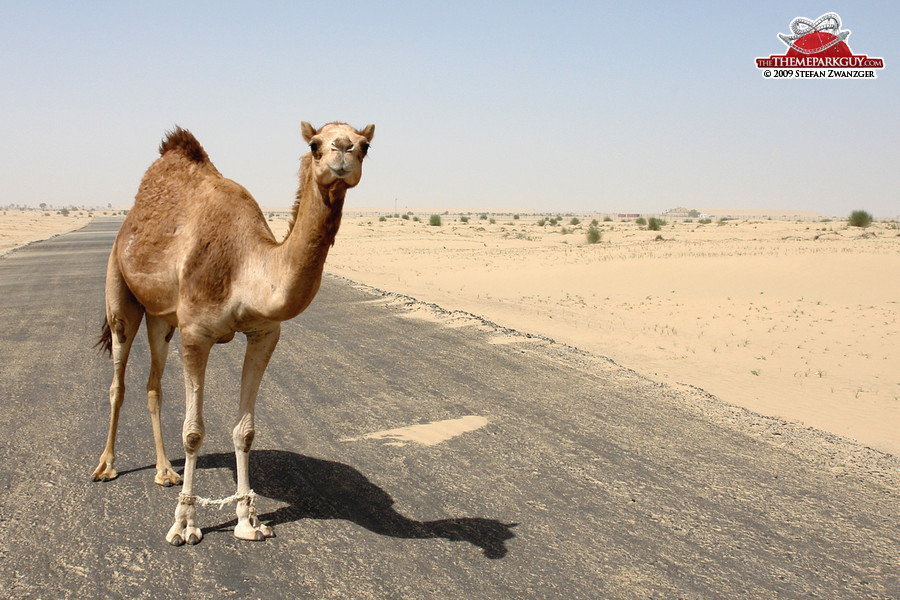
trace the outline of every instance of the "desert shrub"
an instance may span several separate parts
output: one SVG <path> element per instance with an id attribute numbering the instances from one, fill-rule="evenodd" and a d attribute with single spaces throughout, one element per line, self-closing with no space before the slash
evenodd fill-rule
<path id="1" fill-rule="evenodd" d="M 514 214 L 513 217 L 514 220 L 518 220 L 520 219 L 520 215 L 518 214 Z"/>
<path id="2" fill-rule="evenodd" d="M 488 218 L 487 214 L 485 213 L 483 213 L 478 217 L 482 220 L 487 220 Z"/>
<path id="3" fill-rule="evenodd" d="M 662 226 L 666 225 L 666 221 L 655 217 L 651 217 L 648 222 L 648 229 L 654 231 L 659 231 Z"/>
<path id="4" fill-rule="evenodd" d="M 379 217 L 379 222 L 385 222 L 387 219 L 387 217 L 383 215 Z"/>
<path id="5" fill-rule="evenodd" d="M 407 214 L 403 214 L 405 215 L 402 215 L 402 219 L 405 220 L 409 220 L 410 218 L 411 217 Z"/>
<path id="6" fill-rule="evenodd" d="M 490 218 L 488 222 L 490 223 L 488 224 L 495 224 L 496 222 L 497 221 L 493 218 Z"/>
<path id="7" fill-rule="evenodd" d="M 548 221 L 544 218 L 542 218 L 537 221 L 537 225 L 543 227 L 547 222 Z"/>
<path id="8" fill-rule="evenodd" d="M 597 219 L 593 219 L 590 225 L 593 227 L 595 227 L 599 225 L 599 223 Z"/>
<path id="9" fill-rule="evenodd" d="M 563 235 L 567 235 L 573 233 L 573 230 L 571 230 L 565 227 L 564 226 L 561 230 L 561 232 Z"/>
<path id="10" fill-rule="evenodd" d="M 587 234 L 587 240 L 589 244 L 593 244 L 597 243 L 601 241 L 601 233 L 595 226 L 591 226 L 588 230 L 586 236 Z"/>
<path id="11" fill-rule="evenodd" d="M 552 226 L 556 226 L 557 225 L 559 221 L 555 218 L 551 218 L 548 223 Z"/>
<path id="12" fill-rule="evenodd" d="M 703 218 L 698 221 L 699 224 L 711 224 L 712 222 L 713 221 L 709 218 Z"/>
<path id="13" fill-rule="evenodd" d="M 570 222 L 570 225 L 574 225 L 572 226 L 578 225 L 581 223 L 580 219 L 576 218 L 578 217 L 573 217 Z"/>
<path id="14" fill-rule="evenodd" d="M 429 221 L 429 225 L 432 226 L 440 226 L 442 225 L 441 216 L 436 214 L 434 214 L 430 216 Z"/>
<path id="15" fill-rule="evenodd" d="M 637 217 L 639 218 L 635 219 L 635 223 L 640 226 L 644 226 L 647 225 L 647 220 L 642 217 Z"/>
<path id="16" fill-rule="evenodd" d="M 468 223 L 469 221 L 469 217 L 467 216 L 460 216 L 460 221 L 463 223 Z"/>
<path id="17" fill-rule="evenodd" d="M 869 226 L 873 223 L 873 218 L 871 214 L 863 210 L 856 210 L 851 213 L 848 222 L 849 225 L 855 227 L 860 227 L 864 228 Z"/>
<path id="18" fill-rule="evenodd" d="M 69 211 L 67 208 L 63 208 L 57 212 L 63 216 L 67 216 L 69 215 Z"/>
<path id="19" fill-rule="evenodd" d="M 605 216 L 603 220 L 605 222 L 612 222 L 613 220 L 613 218 L 609 216 Z"/>
<path id="20" fill-rule="evenodd" d="M 413 216 L 413 222 L 419 222 L 421 221 L 419 217 L 417 216 Z"/>

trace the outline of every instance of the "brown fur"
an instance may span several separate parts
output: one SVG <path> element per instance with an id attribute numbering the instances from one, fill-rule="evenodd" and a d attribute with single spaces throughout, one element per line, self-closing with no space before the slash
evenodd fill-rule
<path id="1" fill-rule="evenodd" d="M 328 246 L 333 246 L 340 224 L 346 188 L 338 182 L 332 188 L 327 196 L 322 198 L 330 212 L 323 224 L 320 234 L 322 243 Z M 296 194 L 296 199 L 292 207 L 292 212 L 288 224 L 288 236 L 292 230 L 300 212 L 303 201 L 303 195 L 312 193 L 314 186 L 312 170 L 309 166 L 312 160 L 312 154 L 308 153 L 301 158 L 301 184 Z"/>
<path id="2" fill-rule="evenodd" d="M 159 152 L 161 156 L 170 151 L 177 151 L 181 152 L 192 161 L 200 163 L 209 162 L 209 158 L 207 154 L 195 137 L 189 131 L 176 126 L 174 130 L 168 133 L 160 145 Z"/>
<path id="3" fill-rule="evenodd" d="M 238 494 L 249 493 L 248 454 L 254 434 L 253 414 L 259 382 L 280 335 L 280 322 L 294 317 L 308 306 L 319 288 L 325 259 L 338 231 L 346 191 L 360 182 L 363 159 L 374 132 L 372 124 L 360 131 L 341 123 L 330 123 L 317 130 L 303 122 L 302 135 L 317 150 L 302 156 L 299 188 L 293 208 L 289 234 L 278 244 L 256 202 L 245 188 L 221 175 L 193 134 L 177 126 L 160 144 L 160 157 L 146 171 L 133 205 L 118 233 L 107 266 L 106 297 L 107 314 L 97 346 L 111 354 L 115 371 L 110 391 L 111 414 L 107 444 L 92 477 L 97 481 L 116 477 L 114 445 L 120 407 L 124 397 L 124 374 L 129 352 L 142 318 L 146 317 L 152 368 L 147 388 L 157 454 L 156 482 L 166 486 L 181 481 L 167 459 L 160 432 L 161 378 L 170 339 L 176 327 L 180 328 L 187 409 L 182 434 L 186 456 L 183 496 L 192 498 L 193 470 L 204 433 L 202 414 L 204 378 L 211 345 L 230 341 L 238 331 L 248 335 L 241 389 L 240 415 L 233 434 L 238 467 Z M 174 544 L 198 542 L 203 534 L 193 525 L 194 507 L 192 502 L 179 502 L 174 523 L 166 539 Z M 239 503 L 235 535 L 244 539 L 260 539 L 272 535 L 246 503 Z"/>

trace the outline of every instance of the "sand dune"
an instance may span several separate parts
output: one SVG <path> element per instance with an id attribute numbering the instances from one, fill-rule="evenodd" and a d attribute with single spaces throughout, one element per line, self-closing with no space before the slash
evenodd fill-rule
<path id="1" fill-rule="evenodd" d="M 457 215 L 443 215 L 441 226 L 430 226 L 426 214 L 419 221 L 347 214 L 325 270 L 382 290 L 399 292 L 450 310 L 466 311 L 519 331 L 536 334 L 604 356 L 658 381 L 696 386 L 738 406 L 854 439 L 878 450 L 900 455 L 900 257 L 900 231 L 895 224 L 876 224 L 864 231 L 839 222 L 793 222 L 777 220 L 734 220 L 721 223 L 671 222 L 657 232 L 619 221 L 597 223 L 603 239 L 594 245 L 586 242 L 589 215 L 573 226 L 568 216 L 557 225 L 539 224 L 540 216 L 496 216 L 494 223 L 474 215 L 464 224 Z M 0 254 L 20 245 L 78 228 L 90 221 L 86 213 L 65 217 L 33 211 L 10 211 L 0 216 Z M 270 224 L 279 238 L 286 230 L 285 216 L 270 217 Z M 418 315 L 428 317 L 428 309 L 419 308 Z"/>
<path id="2" fill-rule="evenodd" d="M 420 221 L 347 216 L 325 270 L 380 289 L 400 292 L 451 310 L 464 310 L 517 330 L 539 334 L 611 359 L 659 381 L 694 385 L 730 402 L 769 416 L 775 416 L 852 438 L 880 450 L 900 455 L 900 276 L 900 231 L 892 224 L 877 224 L 863 231 L 841 222 L 728 221 L 723 224 L 669 223 L 656 233 L 629 222 L 601 222 L 602 242 L 588 245 L 585 233 L 590 216 L 571 226 L 569 216 L 558 225 L 537 225 L 538 216 L 498 217 L 493 224 L 474 215 L 467 224 L 448 214 L 440 227 L 428 225 L 427 214 Z M 277 218 L 273 223 L 278 234 L 285 231 Z"/>
<path id="3" fill-rule="evenodd" d="M 72 211 L 67 217 L 52 211 L 24 210 L 0 210 L 0 256 L 17 247 L 77 229 L 89 223 L 91 218 L 86 211 Z"/>

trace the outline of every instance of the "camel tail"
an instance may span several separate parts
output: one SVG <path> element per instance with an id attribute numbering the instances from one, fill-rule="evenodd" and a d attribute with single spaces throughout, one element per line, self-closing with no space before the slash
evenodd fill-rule
<path id="1" fill-rule="evenodd" d="M 98 351 L 101 355 L 105 353 L 110 357 L 112 353 L 112 332 L 106 316 L 104 315 L 102 326 L 101 334 L 98 340 L 94 345 L 93 348 L 99 348 Z"/>
<path id="2" fill-rule="evenodd" d="M 183 129 L 177 125 L 174 130 L 167 133 L 165 138 L 161 143 L 159 150 L 161 156 L 171 151 L 176 151 L 181 153 L 193 162 L 202 163 L 209 162 L 209 157 L 203 148 L 190 131 Z"/>

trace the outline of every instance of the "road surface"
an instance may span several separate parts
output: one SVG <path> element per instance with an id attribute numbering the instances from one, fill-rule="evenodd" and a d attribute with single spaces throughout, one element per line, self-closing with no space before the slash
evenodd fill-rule
<path id="1" fill-rule="evenodd" d="M 179 489 L 154 486 L 152 435 L 144 397 L 149 355 L 143 332 L 132 352 L 118 440 L 118 479 L 101 484 L 88 481 L 106 437 L 111 363 L 91 350 L 102 318 L 105 261 L 119 221 L 99 219 L 80 231 L 33 244 L 0 259 L 0 598 L 454 598 L 622 598 L 900 598 L 900 473 L 896 459 L 816 431 L 747 413 L 694 389 L 660 385 L 607 360 L 454 314 L 423 320 L 408 300 L 377 294 L 329 276 L 309 311 L 286 324 L 260 391 L 251 475 L 262 519 L 275 525 L 276 538 L 256 543 L 235 540 L 233 508 L 199 508 L 202 544 L 177 548 L 165 543 Z M 208 368 L 205 416 L 207 433 L 198 466 L 197 493 L 214 499 L 234 492 L 234 462 L 229 434 L 236 414 L 243 336 L 215 348 Z M 182 380 L 177 336 L 163 381 L 165 439 L 174 464 L 181 469 Z"/>

